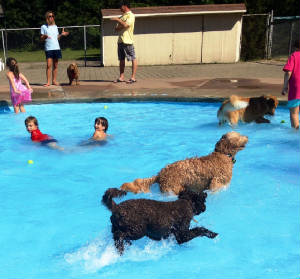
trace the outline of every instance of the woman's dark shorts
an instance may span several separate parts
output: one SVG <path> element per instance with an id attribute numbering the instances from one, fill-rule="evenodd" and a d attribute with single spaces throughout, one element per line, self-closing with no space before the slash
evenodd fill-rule
<path id="1" fill-rule="evenodd" d="M 59 49 L 57 50 L 53 50 L 45 51 L 46 57 L 46 59 L 50 58 L 54 59 L 58 59 L 62 58 L 61 50 Z"/>
<path id="2" fill-rule="evenodd" d="M 135 54 L 135 52 L 133 44 L 130 44 L 118 43 L 118 59 L 121 60 L 125 60 L 125 56 L 127 59 L 127 61 L 132 61 L 136 59 Z"/>

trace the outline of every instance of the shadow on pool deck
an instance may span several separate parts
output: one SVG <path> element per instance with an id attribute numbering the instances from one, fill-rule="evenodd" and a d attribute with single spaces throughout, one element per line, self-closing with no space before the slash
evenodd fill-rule
<path id="1" fill-rule="evenodd" d="M 139 66 L 137 74 L 137 82 L 133 84 L 119 83 L 113 83 L 113 80 L 118 77 L 118 67 L 80 67 L 80 85 L 76 86 L 69 86 L 66 73 L 66 69 L 69 63 L 64 61 L 59 63 L 58 80 L 62 82 L 60 86 L 51 86 L 46 88 L 41 85 L 45 80 L 45 67 L 44 63 L 28 63 L 20 64 L 20 69 L 30 81 L 34 91 L 32 95 L 33 103 L 83 102 L 147 101 L 210 101 L 221 100 L 233 94 L 244 96 L 260 96 L 264 94 L 269 94 L 277 96 L 279 100 L 283 101 L 287 98 L 280 95 L 283 79 L 282 64 L 276 64 L 245 62 L 230 64 L 205 64 L 183 65 L 153 66 Z M 10 102 L 8 81 L 5 76 L 5 70 L 0 73 L 0 101 L 3 100 Z M 125 75 L 130 78 L 130 67 L 126 67 Z"/>

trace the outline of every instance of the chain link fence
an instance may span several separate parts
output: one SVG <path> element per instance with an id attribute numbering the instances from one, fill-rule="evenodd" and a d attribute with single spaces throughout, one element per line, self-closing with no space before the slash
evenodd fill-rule
<path id="1" fill-rule="evenodd" d="M 279 57 L 285 57 L 290 54 L 293 50 L 293 43 L 297 38 L 299 41 L 299 27 L 300 23 L 299 22 L 299 18 L 291 17 L 274 17 L 273 24 L 273 28 L 271 36 L 272 36 L 272 46 L 271 50 L 270 57 L 274 58 Z"/>
<path id="2" fill-rule="evenodd" d="M 73 26 L 59 27 L 60 34 L 62 28 L 69 32 L 69 35 L 60 39 L 60 46 L 62 51 L 63 61 L 75 61 L 80 66 L 101 66 L 101 32 L 100 25 L 88 25 L 84 26 Z M 1 29 L 1 38 L 2 42 L 1 44 L 2 48 L 0 54 L 4 62 L 7 57 L 15 57 L 20 62 L 40 62 L 45 60 L 44 47 L 44 43 L 40 41 L 40 28 L 23 28 L 21 29 Z"/>
<path id="3" fill-rule="evenodd" d="M 292 44 L 295 39 L 299 39 L 299 17 L 273 17 L 273 12 L 266 14 L 251 14 L 243 16 L 242 38 L 241 45 L 241 59 L 245 61 L 259 59 L 286 59 L 293 50 Z M 102 66 L 101 47 L 101 30 L 100 25 L 88 25 L 84 26 L 66 26 L 64 31 L 69 31 L 69 36 L 61 38 L 60 44 L 64 61 L 75 61 L 80 66 Z M 20 29 L 0 29 L 1 35 L 0 57 L 4 63 L 6 58 L 10 56 L 14 57 L 20 62 L 40 62 L 45 60 L 44 46 L 40 39 L 40 28 L 24 28 Z M 59 27 L 60 31 L 64 27 Z"/>
<path id="4" fill-rule="evenodd" d="M 285 59 L 290 55 L 293 50 L 292 43 L 300 37 L 299 30 L 299 16 L 289 17 L 273 17 L 273 12 L 266 14 L 251 14 L 243 16 L 242 38 L 241 47 L 241 59 L 247 61 L 247 60 L 262 59 Z"/>

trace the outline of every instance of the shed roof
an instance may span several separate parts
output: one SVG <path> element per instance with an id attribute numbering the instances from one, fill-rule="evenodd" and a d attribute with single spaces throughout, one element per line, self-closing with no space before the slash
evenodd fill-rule
<path id="1" fill-rule="evenodd" d="M 202 5 L 175 6 L 167 6 L 145 7 L 131 8 L 132 12 L 134 13 L 136 17 L 146 17 L 161 16 L 184 15 L 208 14 L 229 13 L 246 13 L 246 8 L 244 3 L 240 4 L 224 4 Z M 122 15 L 120 9 L 102 9 L 101 12 L 103 18 L 109 18 Z"/>

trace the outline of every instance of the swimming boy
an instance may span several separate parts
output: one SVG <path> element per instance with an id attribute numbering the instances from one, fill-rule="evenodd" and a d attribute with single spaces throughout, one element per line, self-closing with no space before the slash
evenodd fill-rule
<path id="1" fill-rule="evenodd" d="M 25 125 L 28 132 L 31 133 L 31 140 L 35 142 L 38 142 L 49 147 L 56 149 L 63 150 L 63 148 L 57 145 L 57 140 L 46 134 L 41 133 L 38 126 L 38 121 L 35 117 L 31 116 L 30 116 L 25 119 Z"/>
<path id="2" fill-rule="evenodd" d="M 106 118 L 104 117 L 99 117 L 95 119 L 95 123 L 94 126 L 95 131 L 91 139 L 97 141 L 101 141 L 106 140 L 107 136 L 106 132 L 108 128 L 108 122 Z"/>

